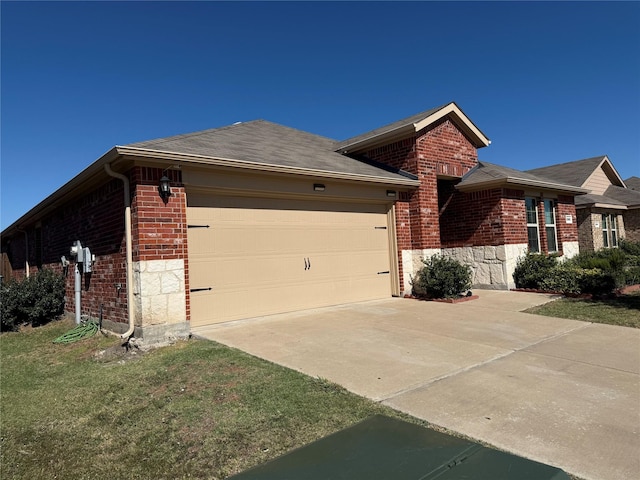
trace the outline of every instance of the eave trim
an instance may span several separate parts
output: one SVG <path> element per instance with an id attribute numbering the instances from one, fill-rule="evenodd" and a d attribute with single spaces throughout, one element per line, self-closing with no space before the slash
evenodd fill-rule
<path id="1" fill-rule="evenodd" d="M 468 192 L 503 187 L 532 187 L 547 190 L 572 194 L 577 195 L 587 194 L 591 191 L 587 189 L 549 182 L 531 180 L 514 177 L 506 177 L 498 179 L 482 182 L 472 183 L 467 185 L 461 184 L 456 185 L 456 189 L 464 192 Z"/>
<path id="2" fill-rule="evenodd" d="M 252 162 L 228 158 L 172 152 L 123 146 L 116 146 L 118 153 L 123 156 L 183 162 L 200 165 L 239 168 L 257 171 L 286 174 L 299 175 L 355 181 L 363 181 L 382 184 L 415 187 L 420 185 L 419 180 L 410 178 L 403 179 L 348 173 L 336 172 L 298 167 L 284 166 L 265 163 Z"/>

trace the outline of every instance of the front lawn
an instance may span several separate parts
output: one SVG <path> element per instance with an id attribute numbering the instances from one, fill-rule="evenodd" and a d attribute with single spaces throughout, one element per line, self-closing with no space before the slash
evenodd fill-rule
<path id="1" fill-rule="evenodd" d="M 117 353 L 118 340 L 100 335 L 74 344 L 53 344 L 52 340 L 72 327 L 69 322 L 55 322 L 46 326 L 0 335 L 0 443 L 0 479 L 71 478 L 94 479 L 133 479 L 224 478 L 379 413 L 407 419 L 399 413 L 346 391 L 327 381 L 315 379 L 212 342 L 192 340 L 138 355 Z M 112 347 L 115 353 L 96 360 L 93 354 Z"/>
<path id="2" fill-rule="evenodd" d="M 543 305 L 527 309 L 527 313 L 564 318 L 636 328 L 640 328 L 640 294 L 636 293 L 612 298 L 596 299 L 563 298 Z"/>

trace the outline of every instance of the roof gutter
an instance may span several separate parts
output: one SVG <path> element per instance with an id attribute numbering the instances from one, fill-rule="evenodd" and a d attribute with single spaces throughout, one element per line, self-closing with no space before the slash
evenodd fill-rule
<path id="1" fill-rule="evenodd" d="M 124 201 L 125 209 L 124 213 L 125 227 L 126 263 L 126 286 L 127 298 L 128 320 L 129 328 L 125 333 L 120 335 L 120 338 L 127 339 L 133 334 L 135 327 L 134 323 L 133 296 L 133 270 L 131 212 L 130 187 L 129 179 L 125 175 L 114 172 L 111 168 L 110 163 L 104 163 L 104 169 L 108 175 L 122 180 L 124 187 Z"/>
<path id="2" fill-rule="evenodd" d="M 379 177 L 359 174 L 335 172 L 298 167 L 294 167 L 247 161 L 229 158 L 213 157 L 202 155 L 181 153 L 124 146 L 116 146 L 117 152 L 121 155 L 126 156 L 159 159 L 211 166 L 232 167 L 265 172 L 312 176 L 343 180 L 362 181 L 391 185 L 414 187 L 421 185 L 419 180 L 411 178 L 397 178 Z"/>

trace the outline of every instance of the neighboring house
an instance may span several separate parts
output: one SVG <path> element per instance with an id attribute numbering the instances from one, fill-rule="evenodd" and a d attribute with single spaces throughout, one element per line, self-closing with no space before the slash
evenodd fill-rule
<path id="1" fill-rule="evenodd" d="M 620 237 L 635 241 L 640 241 L 640 192 L 633 189 L 634 184 L 638 189 L 638 177 L 629 178 L 630 187 L 622 180 L 609 158 L 605 155 L 529 170 L 528 172 L 542 177 L 551 178 L 564 183 L 588 189 L 590 193 L 576 198 L 575 204 L 577 209 L 580 249 L 586 251 L 617 247 Z"/>
<path id="2" fill-rule="evenodd" d="M 458 258 L 473 267 L 475 286 L 491 288 L 512 288 L 515 261 L 529 249 L 571 257 L 579 250 L 574 196 L 588 192 L 583 188 L 478 161 L 477 150 L 489 145 L 489 140 L 453 102 L 341 142 L 261 120 L 113 148 L 2 232 L 2 249 L 12 276 L 19 277 L 45 265 L 62 271 L 61 256 L 69 257 L 70 247 L 78 241 L 96 256 L 91 273 L 83 275 L 82 312 L 95 317 L 102 313 L 105 327 L 152 342 L 167 337 L 186 337 L 192 327 L 295 310 L 403 295 L 411 292 L 411 283 L 424 257 L 437 252 Z M 74 277 L 71 269 L 67 279 L 67 309 L 73 311 Z M 159 186 L 165 180 L 172 195 L 162 195 Z"/>

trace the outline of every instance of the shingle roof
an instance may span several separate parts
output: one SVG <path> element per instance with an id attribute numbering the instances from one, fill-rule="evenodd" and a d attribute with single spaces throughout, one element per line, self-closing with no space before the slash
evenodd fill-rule
<path id="1" fill-rule="evenodd" d="M 613 185 L 610 185 L 604 193 L 604 197 L 611 198 L 624 204 L 630 207 L 636 207 L 640 206 L 640 192 L 638 191 Z"/>
<path id="2" fill-rule="evenodd" d="M 592 194 L 585 194 L 587 195 L 582 195 L 575 198 L 575 203 L 576 207 L 583 207 L 592 205 L 597 204 L 603 204 L 615 206 L 626 207 L 625 203 L 608 196 Z"/>
<path id="3" fill-rule="evenodd" d="M 628 188 L 633 190 L 640 191 L 640 178 L 635 176 L 633 176 L 623 181 L 627 187 Z"/>
<path id="4" fill-rule="evenodd" d="M 220 159 L 229 159 L 231 165 L 234 160 L 238 161 L 314 170 L 326 172 L 361 175 L 380 178 L 399 179 L 416 178 L 402 172 L 370 164 L 335 152 L 337 142 L 331 139 L 263 120 L 256 120 L 213 129 L 130 144 L 126 146 L 135 148 L 166 152 L 195 155 Z"/>
<path id="5" fill-rule="evenodd" d="M 479 161 L 477 166 L 464 175 L 457 187 L 463 190 L 467 189 L 471 189 L 475 186 L 495 184 L 510 184 L 524 186 L 541 187 L 552 190 L 580 193 L 586 191 L 579 188 L 533 174 L 483 161 Z"/>
<path id="6" fill-rule="evenodd" d="M 478 148 L 489 145 L 490 141 L 453 101 L 444 105 L 418 113 L 343 141 L 338 144 L 337 149 L 343 151 L 350 150 L 352 154 L 354 149 L 358 150 L 375 145 L 379 141 L 385 142 L 394 136 L 405 137 L 449 114 L 461 130 L 467 135 Z"/>
<path id="7" fill-rule="evenodd" d="M 379 136 L 392 131 L 415 123 L 423 119 L 432 115 L 448 105 L 446 104 L 435 108 L 421 112 L 386 125 L 347 139 L 340 142 L 339 143 L 336 148 L 338 149 L 348 145 L 358 143 L 369 138 Z"/>
<path id="8" fill-rule="evenodd" d="M 605 158 L 605 156 L 599 156 L 590 158 L 528 170 L 526 172 L 551 179 L 553 179 L 558 182 L 581 187 L 584 183 Z"/>

